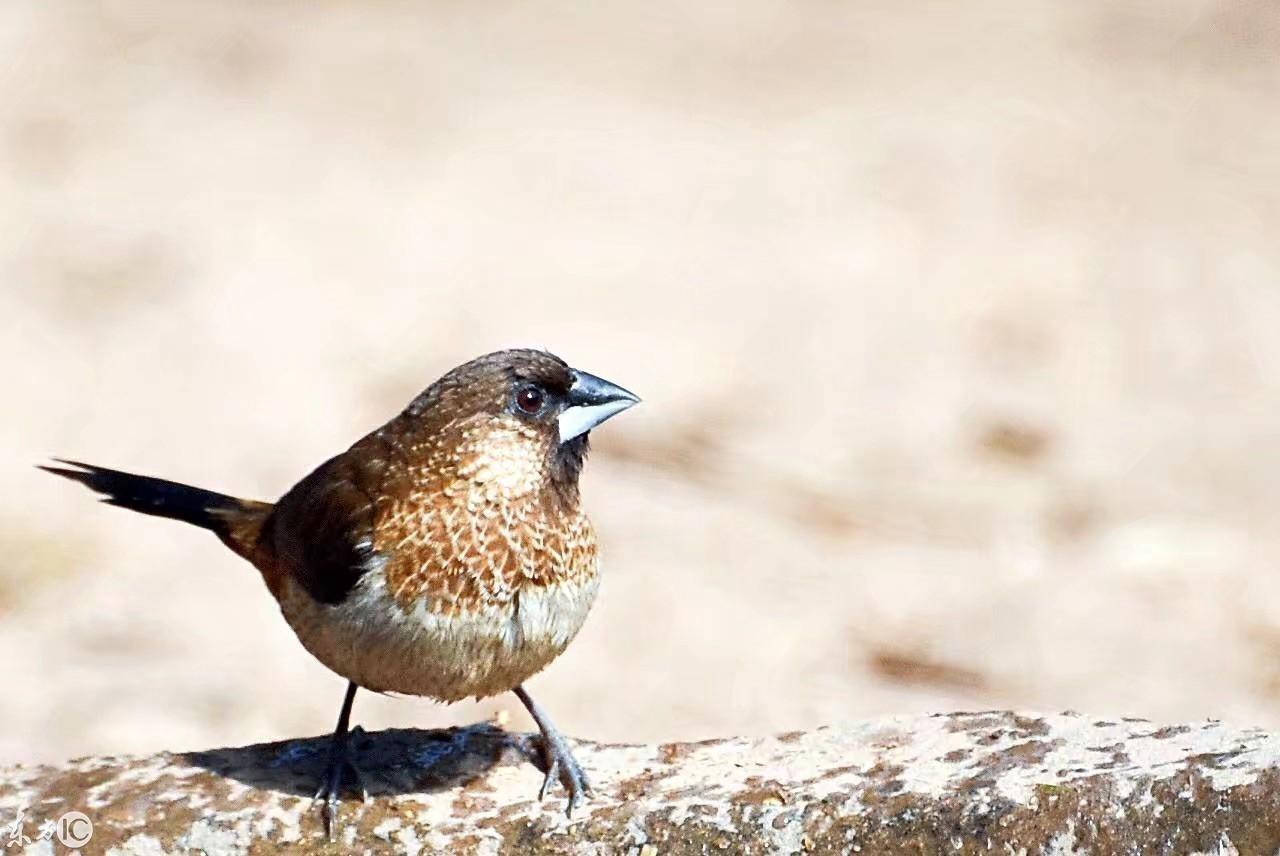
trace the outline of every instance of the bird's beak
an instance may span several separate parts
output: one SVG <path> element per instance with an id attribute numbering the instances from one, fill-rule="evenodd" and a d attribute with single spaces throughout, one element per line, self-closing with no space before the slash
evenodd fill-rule
<path id="1" fill-rule="evenodd" d="M 615 384 L 585 372 L 572 370 L 573 381 L 567 397 L 568 406 L 558 415 L 560 442 L 564 443 L 586 433 L 611 417 L 639 403 L 639 397 Z"/>

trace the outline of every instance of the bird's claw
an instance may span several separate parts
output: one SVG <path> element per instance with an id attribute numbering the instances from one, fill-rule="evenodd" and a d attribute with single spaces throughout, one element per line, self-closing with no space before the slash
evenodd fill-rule
<path id="1" fill-rule="evenodd" d="M 557 778 L 564 786 L 568 794 L 568 803 L 566 809 L 566 816 L 571 818 L 574 812 L 581 804 L 585 796 L 593 796 L 593 790 L 588 778 L 565 741 L 557 734 L 549 737 L 545 734 L 538 738 L 546 771 L 545 777 L 539 792 L 539 801 L 544 800 Z"/>
<path id="2" fill-rule="evenodd" d="M 326 836 L 330 839 L 334 839 L 338 823 L 338 809 L 340 804 L 343 783 L 348 780 L 353 783 L 360 793 L 364 804 L 370 799 L 363 775 L 354 760 L 351 744 L 349 738 L 333 744 L 322 783 L 312 799 L 312 803 L 321 802 L 320 810 Z M 357 726 L 352 732 L 353 736 L 361 729 Z"/>
<path id="3" fill-rule="evenodd" d="M 538 797 L 540 802 L 545 800 L 546 796 L 550 789 L 552 783 L 558 776 L 560 764 L 558 760 L 552 759 L 548 765 L 544 780 L 540 788 Z"/>

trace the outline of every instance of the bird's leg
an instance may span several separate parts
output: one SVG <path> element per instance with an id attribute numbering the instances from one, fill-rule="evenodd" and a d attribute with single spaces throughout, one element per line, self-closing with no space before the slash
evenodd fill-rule
<path id="1" fill-rule="evenodd" d="M 338 721 L 331 739 L 327 767 L 320 787 L 313 800 L 322 800 L 321 810 L 326 836 L 333 839 L 337 824 L 337 815 L 342 786 L 349 772 L 351 781 L 360 789 L 364 801 L 368 801 L 368 793 L 364 786 L 362 775 L 354 762 L 349 732 L 349 721 L 354 698 L 358 685 L 354 682 L 349 682 Z"/>
<path id="2" fill-rule="evenodd" d="M 548 716 L 521 686 L 517 686 L 513 691 L 524 705 L 540 729 L 542 753 L 546 769 L 546 775 L 539 793 L 539 800 L 543 799 L 554 781 L 558 777 L 570 795 L 565 815 L 570 817 L 585 795 L 592 795 L 592 789 L 586 775 L 574 757 L 568 743 L 555 727 Z"/>

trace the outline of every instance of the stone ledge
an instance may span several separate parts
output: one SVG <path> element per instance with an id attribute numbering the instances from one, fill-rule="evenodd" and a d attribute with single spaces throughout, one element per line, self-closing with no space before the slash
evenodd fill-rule
<path id="1" fill-rule="evenodd" d="M 84 853 L 387 853 L 680 854 L 729 853 L 1004 854 L 1135 853 L 1276 854 L 1280 847 L 1280 736 L 1212 721 L 1175 725 L 1084 716 L 988 712 L 893 718 L 758 739 L 736 738 L 658 745 L 578 744 L 578 755 L 594 781 L 597 794 L 571 822 L 563 816 L 563 791 L 544 805 L 535 800 L 541 777 L 523 751 L 522 738 L 486 724 L 441 731 L 396 730 L 358 735 L 357 752 L 372 795 L 367 805 L 352 797 L 343 803 L 341 836 L 326 843 L 310 800 L 328 748 L 325 737 L 183 754 L 87 758 L 54 766 L 0 768 L 0 828 L 25 807 L 33 840 L 37 821 L 75 809 L 91 817 L 95 832 Z M 36 840 L 28 853 L 66 853 L 60 844 Z"/>

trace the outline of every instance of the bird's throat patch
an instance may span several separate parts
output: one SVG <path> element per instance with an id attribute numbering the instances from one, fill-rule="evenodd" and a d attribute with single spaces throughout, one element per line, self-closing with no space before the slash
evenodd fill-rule
<path id="1" fill-rule="evenodd" d="M 513 418 L 508 418 L 474 427 L 465 433 L 459 451 L 459 463 L 455 488 L 467 486 L 469 493 L 477 493 L 485 500 L 498 501 L 522 498 L 543 489 L 548 475 L 548 457 L 547 440 L 538 429 Z"/>

